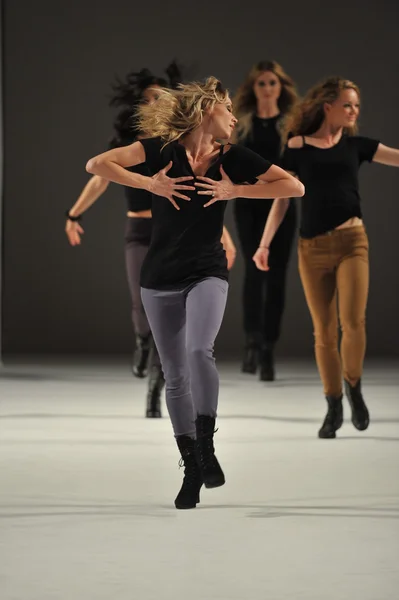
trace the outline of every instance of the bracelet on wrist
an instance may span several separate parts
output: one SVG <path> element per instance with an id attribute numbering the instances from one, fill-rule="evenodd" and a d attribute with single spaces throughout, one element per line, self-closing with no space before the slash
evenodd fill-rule
<path id="1" fill-rule="evenodd" d="M 258 247 L 261 249 L 265 249 L 269 250 L 269 246 L 266 246 L 262 245 Z"/>
<path id="2" fill-rule="evenodd" d="M 70 215 L 68 209 L 65 213 L 65 215 L 67 218 L 69 220 L 73 222 L 77 222 L 81 220 L 82 219 L 82 215 L 74 216 Z"/>

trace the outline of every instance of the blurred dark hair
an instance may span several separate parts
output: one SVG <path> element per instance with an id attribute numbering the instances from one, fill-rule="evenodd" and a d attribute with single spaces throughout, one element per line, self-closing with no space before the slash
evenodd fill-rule
<path id="1" fill-rule="evenodd" d="M 121 108 L 114 121 L 113 125 L 115 133 L 109 143 L 111 148 L 127 145 L 133 142 L 140 132 L 136 115 L 137 109 L 143 102 L 143 95 L 145 90 L 155 85 L 164 88 L 170 88 L 175 89 L 182 80 L 182 76 L 181 69 L 175 60 L 164 70 L 168 78 L 155 76 L 149 69 L 144 68 L 137 72 L 132 72 L 128 73 L 123 81 L 118 78 L 111 86 L 113 93 L 109 101 L 110 107 L 117 107 Z"/>

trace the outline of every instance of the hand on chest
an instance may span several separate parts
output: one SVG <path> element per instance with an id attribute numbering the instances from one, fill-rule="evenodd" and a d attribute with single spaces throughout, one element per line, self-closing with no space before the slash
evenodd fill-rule
<path id="1" fill-rule="evenodd" d="M 175 156 L 174 158 L 173 165 L 168 174 L 171 178 L 188 177 L 193 177 L 189 184 L 195 186 L 196 183 L 203 183 L 199 177 L 207 177 L 214 181 L 220 181 L 222 177 L 220 170 L 220 166 L 221 162 L 219 160 L 215 161 L 211 164 L 205 164 L 200 162 L 196 163 L 189 160 L 186 155 L 186 160 L 177 161 Z M 204 210 L 203 206 L 209 201 L 209 197 L 199 194 L 203 189 L 197 186 L 195 190 L 190 190 L 183 192 L 190 198 L 189 202 L 176 198 L 176 200 L 180 208 L 185 210 Z M 204 209 L 208 211 L 215 206 L 211 206 Z"/>

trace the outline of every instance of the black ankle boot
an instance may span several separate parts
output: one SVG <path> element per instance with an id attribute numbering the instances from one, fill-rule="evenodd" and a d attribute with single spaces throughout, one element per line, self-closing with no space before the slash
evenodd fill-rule
<path id="1" fill-rule="evenodd" d="M 165 384 L 165 382 L 161 368 L 157 366 L 153 366 L 150 372 L 148 384 L 146 416 L 146 418 L 161 418 L 161 394 Z"/>
<path id="2" fill-rule="evenodd" d="M 259 359 L 259 337 L 255 334 L 248 334 L 246 338 L 242 367 L 242 372 L 247 373 L 253 374 L 257 371 Z"/>
<path id="3" fill-rule="evenodd" d="M 182 486 L 175 500 L 175 507 L 178 509 L 186 509 L 195 508 L 200 501 L 199 493 L 203 482 L 200 469 L 197 461 L 195 444 L 195 440 L 187 436 L 184 435 L 175 437 L 182 457 L 179 466 L 184 466 L 184 476 Z"/>
<path id="4" fill-rule="evenodd" d="M 275 381 L 274 355 L 274 344 L 266 343 L 262 345 L 260 353 L 260 381 Z"/>
<path id="5" fill-rule="evenodd" d="M 197 438 L 196 443 L 197 451 L 197 455 L 203 479 L 204 484 L 206 488 L 213 488 L 221 486 L 225 483 L 225 476 L 215 455 L 214 451 L 213 438 L 215 431 L 215 418 L 203 415 L 199 415 L 195 421 Z"/>
<path id="6" fill-rule="evenodd" d="M 133 361 L 132 370 L 134 375 L 139 378 L 143 378 L 147 376 L 148 370 L 148 364 L 151 348 L 151 335 L 144 336 L 136 335 L 136 345 L 135 350 L 133 356 Z"/>
<path id="7" fill-rule="evenodd" d="M 361 431 L 363 431 L 367 429 L 369 425 L 369 412 L 365 403 L 361 390 L 361 381 L 359 380 L 354 387 L 346 380 L 344 382 L 346 395 L 352 410 L 352 422 L 355 428 Z"/>
<path id="8" fill-rule="evenodd" d="M 338 397 L 330 396 L 326 396 L 328 406 L 328 410 L 325 418 L 321 428 L 318 433 L 319 438 L 329 439 L 336 437 L 336 431 L 342 426 L 343 422 L 343 416 L 342 395 Z"/>

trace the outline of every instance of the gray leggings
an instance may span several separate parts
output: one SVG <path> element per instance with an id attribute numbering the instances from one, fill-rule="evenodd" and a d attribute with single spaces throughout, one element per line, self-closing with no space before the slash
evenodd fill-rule
<path id="1" fill-rule="evenodd" d="M 152 219 L 142 218 L 127 218 L 125 237 L 125 257 L 127 278 L 132 302 L 132 318 L 135 334 L 145 337 L 151 333 L 150 328 L 141 299 L 140 276 L 142 266 L 150 244 L 152 228 Z M 160 367 L 160 359 L 154 343 L 151 355 L 151 362 L 150 367 Z"/>
<path id="2" fill-rule="evenodd" d="M 175 435 L 184 435 L 195 436 L 195 420 L 198 415 L 216 416 L 218 402 L 219 380 L 213 355 L 213 348 L 223 317 L 227 299 L 228 283 L 224 280 L 211 276 L 183 290 L 166 291 L 141 288 L 143 303 L 159 354 L 166 383 L 166 402 Z"/>

